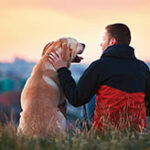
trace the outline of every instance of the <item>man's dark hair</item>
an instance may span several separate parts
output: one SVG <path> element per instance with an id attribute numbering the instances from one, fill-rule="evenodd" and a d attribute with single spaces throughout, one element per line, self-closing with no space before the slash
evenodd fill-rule
<path id="1" fill-rule="evenodd" d="M 111 24 L 107 26 L 105 27 L 107 28 L 105 28 L 110 35 L 112 37 L 116 39 L 118 45 L 119 44 L 129 45 L 131 40 L 131 34 L 129 29 L 125 24 L 117 23 L 115 24 Z"/>

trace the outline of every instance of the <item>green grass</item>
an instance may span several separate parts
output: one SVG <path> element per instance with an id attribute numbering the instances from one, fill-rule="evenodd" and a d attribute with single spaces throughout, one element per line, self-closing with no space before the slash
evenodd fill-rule
<path id="1" fill-rule="evenodd" d="M 61 139 L 55 138 L 46 138 L 48 139 L 40 138 L 36 139 L 27 137 L 20 137 L 16 136 L 16 131 L 17 127 L 11 123 L 10 123 L 4 126 L 0 125 L 0 150 L 110 150 L 149 150 L 150 148 L 150 133 L 148 132 L 140 134 L 136 134 L 135 132 L 131 131 L 107 131 L 99 133 L 97 133 L 93 130 L 87 130 L 87 127 L 81 129 L 78 125 L 78 129 L 76 124 L 71 131 L 71 129 L 67 131 L 66 137 Z"/>

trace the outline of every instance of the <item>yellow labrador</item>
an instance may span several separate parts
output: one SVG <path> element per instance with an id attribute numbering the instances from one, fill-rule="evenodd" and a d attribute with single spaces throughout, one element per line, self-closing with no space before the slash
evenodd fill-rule
<path id="1" fill-rule="evenodd" d="M 35 66 L 32 71 L 31 75 L 27 81 L 21 95 L 21 103 L 22 111 L 20 114 L 19 127 L 18 125 L 17 134 L 19 135 L 23 135 L 37 137 L 44 137 L 60 135 L 60 136 L 64 134 L 65 133 L 66 123 L 65 115 L 66 111 L 66 101 L 57 76 L 57 72 L 51 63 L 49 62 L 47 54 L 53 51 L 58 51 L 67 62 L 69 67 L 72 61 L 79 58 L 77 54 L 81 54 L 84 51 L 85 45 L 72 38 L 62 38 L 54 42 L 52 42 L 46 45 L 43 51 L 42 56 L 40 60 Z M 68 48 L 69 49 L 63 50 L 62 48 L 62 44 L 63 44 L 66 43 Z"/>

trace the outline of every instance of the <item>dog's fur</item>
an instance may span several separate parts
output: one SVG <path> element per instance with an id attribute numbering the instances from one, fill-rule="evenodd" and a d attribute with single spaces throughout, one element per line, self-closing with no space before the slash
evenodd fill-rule
<path id="1" fill-rule="evenodd" d="M 52 42 L 46 45 L 44 49 L 42 54 L 42 58 L 40 60 L 34 68 L 30 77 L 27 81 L 21 95 L 21 103 L 22 111 L 20 114 L 20 118 L 19 125 L 17 130 L 17 134 L 20 135 L 32 136 L 37 137 L 41 136 L 43 137 L 61 135 L 65 134 L 66 122 L 65 116 L 66 112 L 66 102 L 65 97 L 63 93 L 57 76 L 57 72 L 48 59 L 48 54 L 53 51 L 57 51 L 62 55 L 63 59 L 67 61 L 68 63 L 68 67 L 70 66 L 71 62 L 77 55 L 82 53 L 84 49 L 84 44 L 80 43 L 78 43 L 75 39 L 69 38 L 62 38 L 54 42 Z M 66 43 L 68 48 L 64 50 L 62 48 L 62 44 L 63 44 Z"/>

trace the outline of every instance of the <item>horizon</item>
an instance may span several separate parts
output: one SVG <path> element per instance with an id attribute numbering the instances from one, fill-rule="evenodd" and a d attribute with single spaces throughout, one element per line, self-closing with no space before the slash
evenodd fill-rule
<path id="1" fill-rule="evenodd" d="M 21 57 L 16 56 L 16 57 L 13 58 L 12 61 L 7 61 L 9 60 L 3 61 L 0 60 L 0 63 L 10 63 L 10 64 L 14 63 L 17 59 L 25 61 L 29 63 L 38 63 L 38 61 L 31 60 Z M 79 62 L 81 63 L 71 63 L 74 64 L 86 64 L 84 65 L 89 64 L 91 64 L 87 62 L 87 63 L 83 61 Z M 143 61 L 146 63 L 150 63 L 150 59 L 149 61 Z"/>

